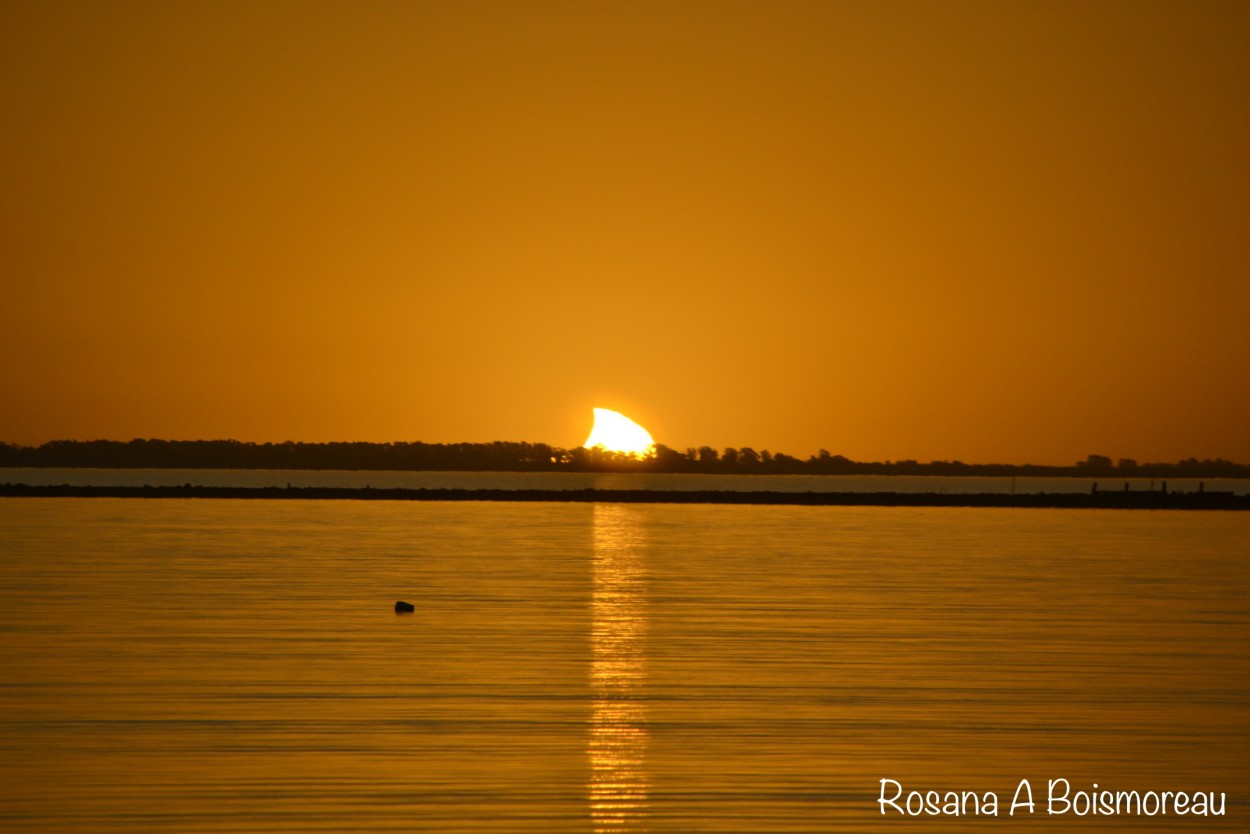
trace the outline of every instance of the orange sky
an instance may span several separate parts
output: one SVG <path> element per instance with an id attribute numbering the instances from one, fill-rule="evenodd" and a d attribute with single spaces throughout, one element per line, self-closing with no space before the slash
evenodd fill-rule
<path id="1" fill-rule="evenodd" d="M 854 458 L 1070 463 L 1092 452 L 1147 461 L 1216 456 L 1250 463 L 1250 5 L 1238 2 L 605 3 L 215 2 L 11 2 L 0 5 L 0 310 L 0 441 L 34 444 L 57 438 L 303 440 L 539 441 L 574 447 L 586 437 L 594 404 L 625 411 L 670 447 L 746 445 L 805 456 L 822 448 Z"/>

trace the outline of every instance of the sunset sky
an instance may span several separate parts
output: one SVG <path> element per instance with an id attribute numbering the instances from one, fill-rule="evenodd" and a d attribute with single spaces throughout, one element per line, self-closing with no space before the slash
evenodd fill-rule
<path id="1" fill-rule="evenodd" d="M 820 449 L 862 460 L 1070 463 L 1091 453 L 1161 462 L 1192 456 L 1250 460 L 1250 4 L 1229 2 L 560 2 L 8 2 L 0 3 L 0 393 L 0 441 L 35 444 L 56 438 L 429 441 L 524 440 L 576 447 L 587 435 L 593 405 L 624 411 L 668 446 L 750 446 L 804 457 Z"/>

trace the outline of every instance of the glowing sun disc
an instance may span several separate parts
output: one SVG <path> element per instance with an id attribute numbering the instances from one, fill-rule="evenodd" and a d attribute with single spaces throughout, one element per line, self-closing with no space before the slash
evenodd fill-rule
<path id="1" fill-rule="evenodd" d="M 583 444 L 585 448 L 602 447 L 605 451 L 645 457 L 653 451 L 655 444 L 651 434 L 643 427 L 629 418 L 613 410 L 602 408 L 594 408 L 594 423 L 589 436 Z"/>

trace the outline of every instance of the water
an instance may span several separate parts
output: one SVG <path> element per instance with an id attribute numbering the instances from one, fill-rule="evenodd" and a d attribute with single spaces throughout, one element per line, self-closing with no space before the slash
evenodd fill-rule
<path id="1" fill-rule="evenodd" d="M 0 468 L 0 483 L 22 483 L 30 485 L 141 486 L 285 487 L 385 488 L 526 489 L 561 490 L 602 489 L 640 489 L 678 491 L 706 490 L 808 492 L 999 493 L 1088 493 L 1095 483 L 1101 491 L 1119 491 L 1127 484 L 1132 491 L 1158 490 L 1162 479 L 1129 478 L 819 475 L 735 475 L 713 474 L 461 472 L 417 471 L 146 469 L 45 468 Z M 1173 492 L 1197 492 L 1201 483 L 1205 489 L 1245 494 L 1250 491 L 1250 479 L 1198 479 L 1173 478 L 1165 481 Z"/>
<path id="2" fill-rule="evenodd" d="M 73 499 L 3 499 L 0 519 L 0 830 L 13 831 L 835 832 L 993 829 L 1243 831 L 1250 810 L 1250 517 L 1243 513 L 721 506 Z M 1046 780 L 1061 777 L 1077 788 L 1226 792 L 1224 817 L 1047 816 Z M 882 777 L 913 789 L 992 791 L 1000 804 L 998 818 L 881 816 L 877 802 Z M 1015 786 L 1027 777 L 1039 805 L 1026 819 L 1007 816 Z M 396 598 L 416 603 L 412 616 L 392 613 Z"/>

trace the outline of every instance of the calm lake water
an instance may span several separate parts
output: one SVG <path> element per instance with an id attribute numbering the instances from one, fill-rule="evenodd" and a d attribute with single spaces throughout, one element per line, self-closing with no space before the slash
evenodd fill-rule
<path id="1" fill-rule="evenodd" d="M 0 830 L 23 832 L 423 831 L 652 832 L 1057 831 L 1244 831 L 1250 829 L 1250 513 L 728 506 L 0 498 Z M 1077 790 L 1225 792 L 1225 816 L 1047 816 L 1047 781 L 1063 777 Z M 994 792 L 998 817 L 882 816 L 877 802 L 883 777 L 917 790 Z M 1017 784 L 1028 778 L 1038 806 L 1007 815 Z M 397 598 L 415 603 L 414 615 L 394 614 Z"/>
<path id="2" fill-rule="evenodd" d="M 49 468 L 0 468 L 0 483 L 21 483 L 34 485 L 133 486 L 174 486 L 186 484 L 201 486 L 251 487 L 421 488 L 578 490 L 585 489 L 643 489 L 673 491 L 719 490 L 734 491 L 960 493 L 1088 493 L 1095 482 L 1100 490 L 1118 491 L 1126 485 L 1133 491 L 1160 490 L 1162 479 L 1131 478 L 886 476 L 766 475 L 603 473 L 444 472 L 416 471 L 140 469 Z M 1250 479 L 1184 479 L 1167 479 L 1171 491 L 1196 492 L 1202 483 L 1205 489 L 1243 494 L 1250 492 Z"/>

